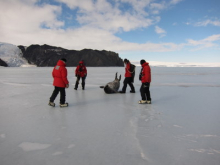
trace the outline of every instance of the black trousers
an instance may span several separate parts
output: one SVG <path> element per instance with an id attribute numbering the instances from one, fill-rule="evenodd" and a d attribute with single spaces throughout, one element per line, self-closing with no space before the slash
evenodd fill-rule
<path id="1" fill-rule="evenodd" d="M 142 100 L 146 100 L 151 101 L 150 90 L 149 91 L 150 85 L 150 83 L 142 83 L 140 90 L 141 94 Z"/>
<path id="2" fill-rule="evenodd" d="M 130 86 L 131 90 L 131 91 L 135 91 L 135 89 L 132 82 L 132 80 L 133 82 L 132 77 L 125 77 L 123 84 L 124 84 L 122 90 L 122 92 L 126 92 L 127 84 Z"/>
<path id="3" fill-rule="evenodd" d="M 54 101 L 56 98 L 59 92 L 60 92 L 60 104 L 64 104 L 65 103 L 65 99 L 66 95 L 65 88 L 61 87 L 56 87 L 55 85 L 55 88 L 50 98 L 50 102 L 54 102 Z"/>
<path id="4" fill-rule="evenodd" d="M 76 90 L 78 87 L 78 85 L 81 77 L 82 80 L 82 87 L 84 90 L 85 86 L 85 81 L 86 77 L 83 77 L 77 76 L 77 79 L 75 85 Z"/>

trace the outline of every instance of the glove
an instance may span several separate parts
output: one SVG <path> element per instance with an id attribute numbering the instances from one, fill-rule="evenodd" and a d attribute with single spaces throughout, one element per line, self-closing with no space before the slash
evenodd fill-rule
<path id="1" fill-rule="evenodd" d="M 66 84 L 66 88 L 70 87 L 69 86 L 69 84 Z"/>
<path id="2" fill-rule="evenodd" d="M 75 74 L 75 77 L 77 77 L 77 74 Z"/>
<path id="3" fill-rule="evenodd" d="M 142 76 L 142 74 L 139 74 L 139 79 L 141 82 Z"/>
<path id="4" fill-rule="evenodd" d="M 150 83 L 148 82 L 144 83 L 143 82 L 143 87 L 146 88 L 150 86 Z"/>

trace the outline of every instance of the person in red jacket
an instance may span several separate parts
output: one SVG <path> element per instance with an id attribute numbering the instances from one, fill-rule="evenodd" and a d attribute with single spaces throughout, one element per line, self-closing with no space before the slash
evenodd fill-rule
<path id="1" fill-rule="evenodd" d="M 54 107 L 55 105 L 54 101 L 56 98 L 59 92 L 60 92 L 60 107 L 67 107 L 68 105 L 68 103 L 65 103 L 65 99 L 66 95 L 65 88 L 68 88 L 69 86 L 69 82 L 67 78 L 66 60 L 67 59 L 63 58 L 58 61 L 56 66 L 54 68 L 52 73 L 53 79 L 54 77 L 53 85 L 55 88 L 50 98 L 49 105 Z"/>
<path id="2" fill-rule="evenodd" d="M 139 79 L 141 80 L 142 84 L 140 89 L 142 100 L 139 101 L 139 104 L 151 104 L 151 102 L 150 89 L 149 91 L 151 80 L 151 69 L 149 65 L 150 64 L 145 61 L 146 60 L 141 60 L 140 63 L 142 67 L 141 74 L 140 72 Z"/>
<path id="3" fill-rule="evenodd" d="M 127 84 L 129 85 L 131 89 L 130 93 L 135 93 L 135 89 L 133 85 L 133 81 L 131 69 L 130 70 L 131 65 L 129 60 L 125 59 L 124 58 L 124 62 L 126 66 L 125 67 L 125 78 L 123 84 L 124 84 L 122 89 L 123 90 L 119 92 L 123 94 L 126 92 Z"/>
<path id="4" fill-rule="evenodd" d="M 73 89 L 77 90 L 80 79 L 81 77 L 82 81 L 82 88 L 84 91 L 85 87 L 85 80 L 87 75 L 87 71 L 86 66 L 85 66 L 83 61 L 80 61 L 78 66 L 77 67 L 75 71 L 75 75 L 77 78 L 75 85 L 75 88 Z"/>

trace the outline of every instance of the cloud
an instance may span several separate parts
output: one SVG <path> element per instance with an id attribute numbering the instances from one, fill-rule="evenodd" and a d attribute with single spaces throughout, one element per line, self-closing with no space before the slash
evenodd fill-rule
<path id="1" fill-rule="evenodd" d="M 220 27 L 220 19 L 216 17 L 209 18 L 205 17 L 206 18 L 200 21 L 195 21 L 191 20 L 186 23 L 186 25 L 190 25 L 198 27 L 202 27 L 201 26 L 205 27 L 209 25 L 216 26 Z"/>
<path id="2" fill-rule="evenodd" d="M 203 21 L 197 22 L 193 25 L 196 26 L 209 26 L 207 25 L 219 26 L 220 28 L 220 20 L 216 20 L 218 19 L 214 20 L 208 19 Z"/>
<path id="3" fill-rule="evenodd" d="M 122 0 L 120 1 L 118 0 L 118 2 L 122 2 L 122 4 L 123 6 L 123 3 L 127 3 L 131 5 L 133 9 L 133 12 L 137 13 L 139 15 L 143 15 L 147 16 L 149 15 L 146 11 L 145 9 L 147 8 L 152 1 L 153 0 Z"/>
<path id="4" fill-rule="evenodd" d="M 203 40 L 203 41 L 212 42 L 220 40 L 220 34 L 216 35 L 213 35 L 208 37 L 204 39 Z"/>
<path id="5" fill-rule="evenodd" d="M 61 8 L 59 6 L 55 6 L 46 4 L 41 6 L 38 6 L 34 5 L 34 1 L 33 0 L 28 3 L 25 2 L 27 1 L 14 1 L 10 0 L 8 1 L 1 1 L 0 4 L 0 9 L 1 13 L 0 20 L 0 32 L 5 31 L 15 32 L 20 33 L 26 33 L 30 32 L 37 31 L 42 27 L 51 28 L 49 29 L 59 28 L 63 26 L 64 22 L 57 20 L 57 14 L 58 16 L 61 12 Z M 10 35 L 6 33 L 5 35 Z"/>
<path id="6" fill-rule="evenodd" d="M 174 5 L 184 0 L 171 0 L 170 3 L 170 4 Z"/>
<path id="7" fill-rule="evenodd" d="M 153 1 L 152 1 L 153 3 L 150 3 L 149 8 L 151 9 L 151 13 L 154 14 L 159 14 L 161 11 L 171 7 L 172 6 L 177 4 L 182 1 L 184 0 L 172 0 L 167 2 L 163 1 L 158 3 L 156 3 Z"/>
<path id="8" fill-rule="evenodd" d="M 155 31 L 158 35 L 159 33 L 161 38 L 162 37 L 166 36 L 166 31 L 158 26 L 155 26 Z"/>
<path id="9" fill-rule="evenodd" d="M 188 42 L 188 46 L 192 46 L 195 48 L 191 49 L 194 51 L 199 50 L 206 48 L 218 47 L 218 44 L 214 43 L 217 41 L 220 41 L 220 34 L 216 34 L 218 35 L 213 35 L 201 40 L 197 40 L 189 39 Z"/>
<path id="10" fill-rule="evenodd" d="M 151 3 L 150 5 L 150 9 L 153 11 L 150 11 L 154 14 L 159 14 L 161 10 L 163 10 L 167 8 L 167 4 L 164 2 L 160 3 Z"/>
<path id="11" fill-rule="evenodd" d="M 46 44 L 63 47 L 69 49 L 73 49 L 80 50 L 85 48 L 89 48 L 102 50 L 104 49 L 119 52 L 133 51 L 152 52 L 165 52 L 178 51 L 182 49 L 186 46 L 193 46 L 197 48 L 216 46 L 215 42 L 219 40 L 218 36 L 210 36 L 203 40 L 196 41 L 191 39 L 184 43 L 177 44 L 173 43 L 150 43 L 152 42 L 140 43 L 128 42 L 124 41 L 115 34 L 121 32 L 127 32 L 151 26 L 155 26 L 155 32 L 162 37 L 166 35 L 166 31 L 160 27 L 155 25 L 160 21 L 160 16 L 154 15 L 146 11 L 155 10 L 161 11 L 170 5 L 163 2 L 157 4 L 150 0 L 117 0 L 113 3 L 106 0 L 55 0 L 57 1 L 56 5 L 48 4 L 45 2 L 40 5 L 38 0 L 9 0 L 7 1 L 0 1 L 0 31 L 1 41 L 17 45 L 23 45 L 28 46 L 31 44 Z M 73 27 L 65 27 L 66 21 L 69 21 L 69 13 L 67 14 L 68 18 L 60 20 L 64 9 L 63 6 L 68 6 L 78 24 Z M 123 10 L 123 5 L 131 6 Z M 65 5 L 61 5 L 61 3 L 65 3 Z M 175 1 L 176 3 L 181 1 Z"/>
<path id="12" fill-rule="evenodd" d="M 103 29 L 113 31 L 111 32 L 115 33 L 122 30 L 126 32 L 129 31 L 139 28 L 145 28 L 150 26 L 153 24 L 158 22 L 158 17 L 154 17 L 148 18 L 148 14 L 145 10 L 145 6 L 146 8 L 150 1 L 151 0 L 125 0 L 115 1 L 115 4 L 111 3 L 106 0 L 99 0 L 95 1 L 89 0 L 74 1 L 68 0 L 56 0 L 65 4 L 69 7 L 69 8 L 77 10 L 77 20 L 80 24 Z M 122 10 L 122 7 L 125 3 L 130 5 L 131 7 L 130 8 L 126 10 Z"/>
<path id="13" fill-rule="evenodd" d="M 54 1 L 60 2 L 65 4 L 72 9 L 76 9 L 77 8 L 81 10 L 88 11 L 86 12 L 92 11 L 96 8 L 95 7 L 92 0 L 56 0 Z"/>

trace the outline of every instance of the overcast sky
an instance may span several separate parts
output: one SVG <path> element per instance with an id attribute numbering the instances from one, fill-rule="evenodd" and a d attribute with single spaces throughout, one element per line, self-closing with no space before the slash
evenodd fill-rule
<path id="1" fill-rule="evenodd" d="M 46 44 L 63 47 L 63 48 L 79 50 L 87 48 L 102 50 L 109 50 L 118 53 L 120 57 L 129 59 L 132 61 L 138 61 L 142 59 L 149 61 L 180 62 L 220 62 L 220 0 L 0 0 L 0 42 L 10 43 L 16 45 Z"/>

